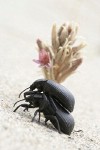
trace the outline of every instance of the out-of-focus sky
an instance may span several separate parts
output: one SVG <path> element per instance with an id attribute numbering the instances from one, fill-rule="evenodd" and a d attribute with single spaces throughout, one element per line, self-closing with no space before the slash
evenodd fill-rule
<path id="1" fill-rule="evenodd" d="M 51 28 L 53 23 L 57 23 L 59 27 L 62 23 L 69 21 L 73 21 L 79 23 L 80 28 L 79 31 L 79 35 L 81 35 L 85 37 L 88 45 L 84 50 L 87 55 L 91 58 L 93 58 L 94 54 L 99 56 L 100 52 L 100 5 L 98 0 L 47 0 L 0 0 L 0 39 L 4 38 L 4 34 L 9 34 L 13 36 L 16 36 L 23 39 L 23 40 L 30 41 L 35 43 L 36 38 L 40 37 L 41 38 L 45 41 L 50 41 Z M 0 51 L 2 50 L 1 48 Z"/>

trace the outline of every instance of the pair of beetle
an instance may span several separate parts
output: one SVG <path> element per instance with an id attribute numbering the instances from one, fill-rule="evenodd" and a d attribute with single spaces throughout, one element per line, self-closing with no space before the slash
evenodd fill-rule
<path id="1" fill-rule="evenodd" d="M 45 125 L 49 119 L 50 121 L 58 131 L 60 133 L 62 132 L 66 134 L 70 135 L 74 127 L 74 119 L 70 113 L 71 112 L 73 111 L 75 102 L 73 95 L 63 86 L 51 80 L 39 79 L 40 80 L 36 80 L 29 88 L 26 88 L 30 90 L 26 92 L 23 91 L 27 90 L 26 89 L 22 91 L 19 95 L 19 97 L 24 92 L 24 99 L 16 102 L 14 105 L 14 106 L 19 102 L 25 100 L 25 102 L 28 102 L 28 105 L 27 103 L 21 104 L 15 108 L 14 113 L 19 107 L 23 107 L 25 108 L 24 111 L 27 110 L 27 112 L 29 108 L 34 108 L 38 107 L 39 108 L 35 111 L 34 116 L 32 119 L 33 122 L 35 117 L 39 112 L 39 123 L 40 121 L 40 115 L 41 111 L 44 115 L 45 119 Z"/>

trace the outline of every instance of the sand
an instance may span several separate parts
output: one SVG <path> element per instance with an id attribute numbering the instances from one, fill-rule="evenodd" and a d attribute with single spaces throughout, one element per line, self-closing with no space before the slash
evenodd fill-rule
<path id="1" fill-rule="evenodd" d="M 99 40 L 100 40 L 98 32 L 99 31 L 98 24 L 100 25 L 100 21 L 97 22 L 99 16 L 96 16 L 100 10 L 97 1 L 91 3 L 84 1 L 84 6 L 76 0 L 72 0 L 67 2 L 63 1 L 52 0 L 47 2 L 46 0 L 43 2 L 38 0 L 30 1 L 25 0 L 19 1 L 11 0 L 10 2 L 6 0 L 1 0 L 0 3 L 0 65 L 0 150 L 19 150 L 17 149 L 26 150 L 46 150 L 44 149 L 53 150 L 93 150 L 100 150 L 100 83 L 100 63 Z M 39 37 L 46 41 L 50 41 L 50 32 L 52 24 L 56 22 L 60 24 L 68 20 L 74 20 L 80 22 L 80 27 L 81 33 L 86 37 L 89 44 L 85 50 L 84 59 L 83 63 L 76 72 L 63 83 L 62 84 L 66 87 L 72 92 L 75 97 L 75 108 L 72 114 L 75 120 L 75 128 L 70 136 L 63 134 L 59 134 L 51 124 L 50 121 L 46 127 L 44 124 L 44 119 L 45 118 L 41 117 L 41 124 L 38 123 L 38 117 L 32 124 L 31 120 L 34 113 L 32 109 L 28 112 L 23 112 L 23 109 L 21 107 L 15 114 L 13 111 L 13 104 L 18 100 L 18 95 L 23 89 L 27 87 L 33 82 L 38 79 L 43 77 L 39 67 L 31 61 L 32 59 L 37 57 L 37 53 L 36 49 L 35 40 Z M 92 10 L 96 10 L 94 16 L 95 23 L 96 24 L 92 25 L 92 16 L 90 16 L 90 19 L 85 25 L 84 20 L 89 18 L 85 11 L 85 7 L 93 16 Z M 72 16 L 76 13 L 76 19 Z M 80 18 L 83 13 L 83 20 Z M 78 11 L 82 13 L 78 15 Z M 77 6 L 73 9 L 75 4 Z M 77 11 L 77 7 L 80 8 Z M 75 132 L 79 130 L 81 132 Z M 73 12 L 70 14 L 71 10 Z M 91 25 L 91 28 L 88 26 Z M 55 8 L 54 6 L 58 6 Z"/>

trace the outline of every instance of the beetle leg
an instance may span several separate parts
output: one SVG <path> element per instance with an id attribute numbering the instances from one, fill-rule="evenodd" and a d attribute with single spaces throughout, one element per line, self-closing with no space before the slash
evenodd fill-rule
<path id="1" fill-rule="evenodd" d="M 20 91 L 19 97 L 20 99 L 21 94 L 25 91 L 31 87 L 29 87 L 25 89 L 21 92 Z"/>
<path id="2" fill-rule="evenodd" d="M 21 99 L 23 100 L 20 100 L 14 103 L 13 108 L 18 102 L 23 101 L 26 99 Z"/>
<path id="3" fill-rule="evenodd" d="M 39 112 L 39 118 L 38 122 L 40 123 L 40 116 L 41 118 L 40 114 L 40 110 Z"/>
<path id="4" fill-rule="evenodd" d="M 34 114 L 34 118 L 33 116 L 32 121 L 33 122 L 38 112 L 40 113 L 40 111 L 41 110 L 37 109 Z M 39 118 L 39 120 L 40 120 L 40 119 Z"/>
<path id="5" fill-rule="evenodd" d="M 45 125 L 47 125 L 47 121 L 50 120 L 46 118 L 45 121 Z"/>
<path id="6" fill-rule="evenodd" d="M 26 111 L 27 109 L 27 112 L 29 108 L 34 108 L 36 107 L 29 104 L 23 111 Z"/>
<path id="7" fill-rule="evenodd" d="M 30 105 L 26 104 L 22 104 L 18 106 L 18 108 L 17 106 L 13 112 L 17 112 L 15 111 L 20 107 L 24 107 L 26 108 L 22 111 L 26 111 L 27 109 L 27 112 L 29 108 L 34 108 L 34 106 L 32 106 L 29 104 Z"/>
<path id="8" fill-rule="evenodd" d="M 52 121 L 50 120 L 56 121 L 58 132 L 61 133 L 61 131 L 60 127 L 59 122 L 56 116 L 49 115 L 45 115 L 46 119 L 45 122 L 49 121 L 48 120 Z"/>
<path id="9" fill-rule="evenodd" d="M 20 107 L 30 108 L 29 107 L 29 105 L 27 104 L 22 104 L 18 106 L 17 106 L 13 112 L 17 112 L 15 111 Z"/>
<path id="10" fill-rule="evenodd" d="M 39 109 L 35 111 L 34 116 L 32 119 L 32 123 L 33 122 L 38 112 L 39 112 L 39 118 L 38 122 L 40 123 L 40 116 L 41 118 L 40 114 L 40 110 Z"/>

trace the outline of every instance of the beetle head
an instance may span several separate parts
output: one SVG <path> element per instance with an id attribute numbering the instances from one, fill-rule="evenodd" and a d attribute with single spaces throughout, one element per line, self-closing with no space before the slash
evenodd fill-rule
<path id="1" fill-rule="evenodd" d="M 30 90 L 34 90 L 35 88 L 39 89 L 37 90 L 41 92 L 42 90 L 43 92 L 44 83 L 48 80 L 44 79 L 38 79 L 40 80 L 36 80 L 30 87 Z"/>
<path id="2" fill-rule="evenodd" d="M 25 100 L 27 101 L 25 102 L 30 102 L 28 103 L 35 107 L 39 107 L 39 102 L 41 101 L 42 97 L 41 93 L 37 93 L 29 95 L 28 95 Z"/>

